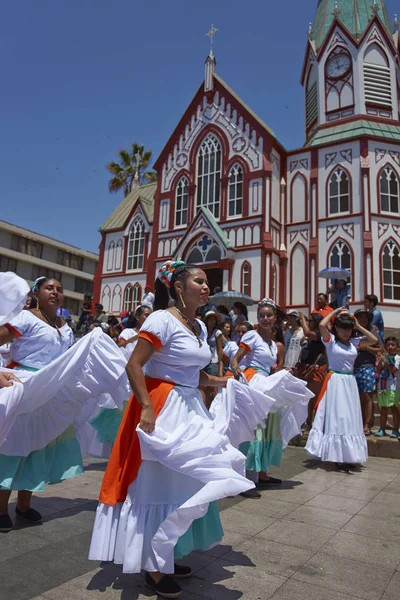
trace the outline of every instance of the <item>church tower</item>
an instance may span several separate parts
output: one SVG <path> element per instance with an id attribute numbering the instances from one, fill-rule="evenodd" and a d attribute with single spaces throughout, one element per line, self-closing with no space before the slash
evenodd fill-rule
<path id="1" fill-rule="evenodd" d="M 302 80 L 305 91 L 306 119 L 306 141 L 309 142 L 320 128 L 330 124 L 338 124 L 349 117 L 357 116 L 368 117 L 378 117 L 392 123 L 399 120 L 398 99 L 398 85 L 395 80 L 398 75 L 398 46 L 397 23 L 391 24 L 384 0 L 376 2 L 369 0 L 319 0 L 313 25 L 310 29 Z"/>
<path id="2" fill-rule="evenodd" d="M 366 294 L 375 294 L 384 306 L 387 327 L 395 327 L 400 315 L 400 185 L 399 46 L 397 17 L 390 20 L 384 0 L 318 0 L 314 22 L 310 26 L 301 80 L 305 95 L 305 146 L 289 153 L 287 164 L 287 198 L 286 241 L 288 260 L 288 305 L 314 304 L 316 293 L 327 291 L 328 283 L 317 275 L 325 267 L 340 267 L 351 271 L 351 310 L 361 307 Z M 301 292 L 300 280 L 305 280 L 305 292 Z"/>

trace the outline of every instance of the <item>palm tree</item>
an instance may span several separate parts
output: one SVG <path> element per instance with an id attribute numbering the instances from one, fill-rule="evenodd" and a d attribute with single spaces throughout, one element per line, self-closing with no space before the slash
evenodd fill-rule
<path id="1" fill-rule="evenodd" d="M 119 162 L 113 161 L 107 164 L 106 168 L 113 176 L 109 182 L 109 192 L 117 192 L 122 188 L 126 197 L 136 185 L 153 182 L 157 181 L 157 173 L 150 171 L 146 171 L 153 155 L 151 151 L 145 151 L 144 146 L 141 146 L 134 142 L 131 151 L 127 150 L 118 150 Z"/>

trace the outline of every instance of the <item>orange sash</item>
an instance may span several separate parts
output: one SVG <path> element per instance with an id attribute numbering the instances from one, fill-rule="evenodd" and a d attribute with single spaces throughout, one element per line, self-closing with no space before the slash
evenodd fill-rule
<path id="1" fill-rule="evenodd" d="M 325 377 L 323 384 L 317 399 L 314 408 L 314 413 L 316 413 L 318 407 L 322 399 L 326 392 L 328 383 L 333 373 L 329 371 Z"/>
<path id="2" fill-rule="evenodd" d="M 248 369 L 247 367 L 243 373 L 243 374 L 247 381 L 248 382 L 251 380 L 254 375 L 258 373 L 258 371 L 257 370 L 250 367 Z M 227 371 L 224 376 L 227 377 L 233 377 L 234 375 L 231 371 Z"/>
<path id="3" fill-rule="evenodd" d="M 139 438 L 135 429 L 140 421 L 142 408 L 132 393 L 121 423 L 104 476 L 100 493 L 99 501 L 105 504 L 112 505 L 125 501 L 129 486 L 136 478 L 142 461 Z M 175 384 L 156 379 L 146 378 L 147 388 L 153 405 L 156 419 L 163 407 L 170 391 L 174 388 Z"/>

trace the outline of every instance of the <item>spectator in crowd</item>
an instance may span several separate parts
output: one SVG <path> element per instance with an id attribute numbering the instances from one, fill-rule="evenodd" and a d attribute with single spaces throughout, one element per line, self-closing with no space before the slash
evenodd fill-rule
<path id="1" fill-rule="evenodd" d="M 328 314 L 334 310 L 328 303 L 328 296 L 324 293 L 319 293 L 317 297 L 316 307 L 315 308 L 312 312 L 312 314 L 318 314 L 323 318 L 328 315 Z"/>
<path id="2" fill-rule="evenodd" d="M 321 391 L 322 387 L 328 368 L 325 347 L 322 341 L 319 325 L 323 318 L 321 314 L 316 313 L 312 313 L 308 321 L 304 314 L 300 312 L 300 319 L 306 340 L 302 347 L 297 368 L 297 376 L 305 380 L 309 389 L 314 393 L 314 397 L 309 402 L 305 433 L 307 436 L 312 426 L 312 419 L 315 403 Z"/>
<path id="3" fill-rule="evenodd" d="M 383 341 L 378 331 L 373 331 L 378 339 L 378 344 L 364 348 L 358 350 L 358 354 L 354 366 L 354 371 L 360 396 L 360 400 L 362 412 L 364 432 L 365 436 L 370 436 L 373 419 L 373 394 L 375 390 L 375 364 L 377 355 L 381 350 Z M 354 315 L 361 326 L 371 332 L 372 313 L 361 309 L 356 311 Z M 362 334 L 357 330 L 354 337 L 362 337 Z"/>
<path id="4" fill-rule="evenodd" d="M 104 312 L 104 308 L 102 304 L 96 302 L 95 307 L 95 314 L 93 318 L 91 320 L 92 323 L 98 323 L 102 324 L 103 323 L 107 323 L 108 319 L 106 313 Z"/>
<path id="5" fill-rule="evenodd" d="M 398 378 L 397 374 L 400 366 L 400 361 L 398 341 L 395 337 L 388 337 L 385 341 L 385 353 L 378 363 L 377 368 L 379 374 L 378 389 L 378 404 L 380 408 L 380 429 L 374 435 L 380 437 L 387 436 L 386 429 L 389 408 L 391 408 L 393 419 L 393 428 L 390 437 L 395 438 L 399 438 L 400 434 L 399 429 L 400 414 L 399 410 L 400 404 L 400 386 L 397 382 Z"/>
<path id="6" fill-rule="evenodd" d="M 347 307 L 351 296 L 351 289 L 350 285 L 348 281 L 344 279 L 335 280 L 334 285 L 330 288 L 329 292 L 331 295 L 331 307 L 336 309 L 342 307 Z"/>
<path id="7" fill-rule="evenodd" d="M 238 337 L 238 327 L 244 323 L 248 321 L 248 314 L 247 307 L 242 303 L 238 301 L 234 303 L 233 308 L 231 312 L 233 331 L 231 335 L 232 341 L 236 341 Z"/>
<path id="8" fill-rule="evenodd" d="M 88 333 L 90 322 L 91 324 L 91 318 L 94 313 L 92 300 L 92 296 L 89 294 L 85 294 L 84 301 L 80 317 L 76 326 L 76 330 L 79 331 L 83 325 L 84 327 L 84 333 Z"/>
<path id="9" fill-rule="evenodd" d="M 222 333 L 218 326 L 222 321 L 220 315 L 213 311 L 209 311 L 204 315 L 203 320 L 207 328 L 208 335 L 207 340 L 211 353 L 211 361 L 203 370 L 210 375 L 218 376 L 218 368 L 219 360 L 222 360 L 223 346 L 223 342 Z"/>
<path id="10" fill-rule="evenodd" d="M 297 363 L 298 362 L 301 350 L 301 343 L 304 338 L 304 332 L 300 324 L 299 312 L 293 309 L 289 309 L 286 314 L 287 316 L 287 328 L 285 334 L 285 360 L 284 364 L 285 368 L 294 368 Z"/>
<path id="11" fill-rule="evenodd" d="M 377 307 L 378 303 L 378 299 L 376 295 L 370 294 L 365 296 L 364 305 L 366 310 L 372 312 L 372 316 L 371 327 L 376 326 L 379 333 L 382 339 L 384 338 L 384 323 L 383 316 L 381 312 Z"/>
<path id="12" fill-rule="evenodd" d="M 146 285 L 145 288 L 145 293 L 143 296 L 141 304 L 143 306 L 149 306 L 153 311 L 153 308 L 155 296 L 150 285 Z"/>
<path id="13" fill-rule="evenodd" d="M 128 344 L 136 342 L 139 334 L 140 329 L 148 317 L 152 313 L 152 309 L 148 306 L 140 305 L 135 311 L 129 315 L 126 328 L 120 333 L 118 340 L 118 346 L 122 347 L 126 347 Z"/>

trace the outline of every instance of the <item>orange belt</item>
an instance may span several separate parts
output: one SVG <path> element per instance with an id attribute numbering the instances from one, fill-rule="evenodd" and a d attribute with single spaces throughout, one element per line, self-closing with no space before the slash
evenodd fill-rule
<path id="1" fill-rule="evenodd" d="M 104 476 L 100 493 L 99 501 L 105 504 L 112 505 L 125 501 L 129 486 L 137 477 L 142 460 L 140 448 L 140 443 L 136 428 L 140 422 L 142 408 L 133 393 L 132 394 L 122 420 Z M 153 406 L 156 418 L 162 409 L 171 390 L 175 387 L 175 383 L 169 383 L 159 379 L 146 378 L 146 384 Z"/>

